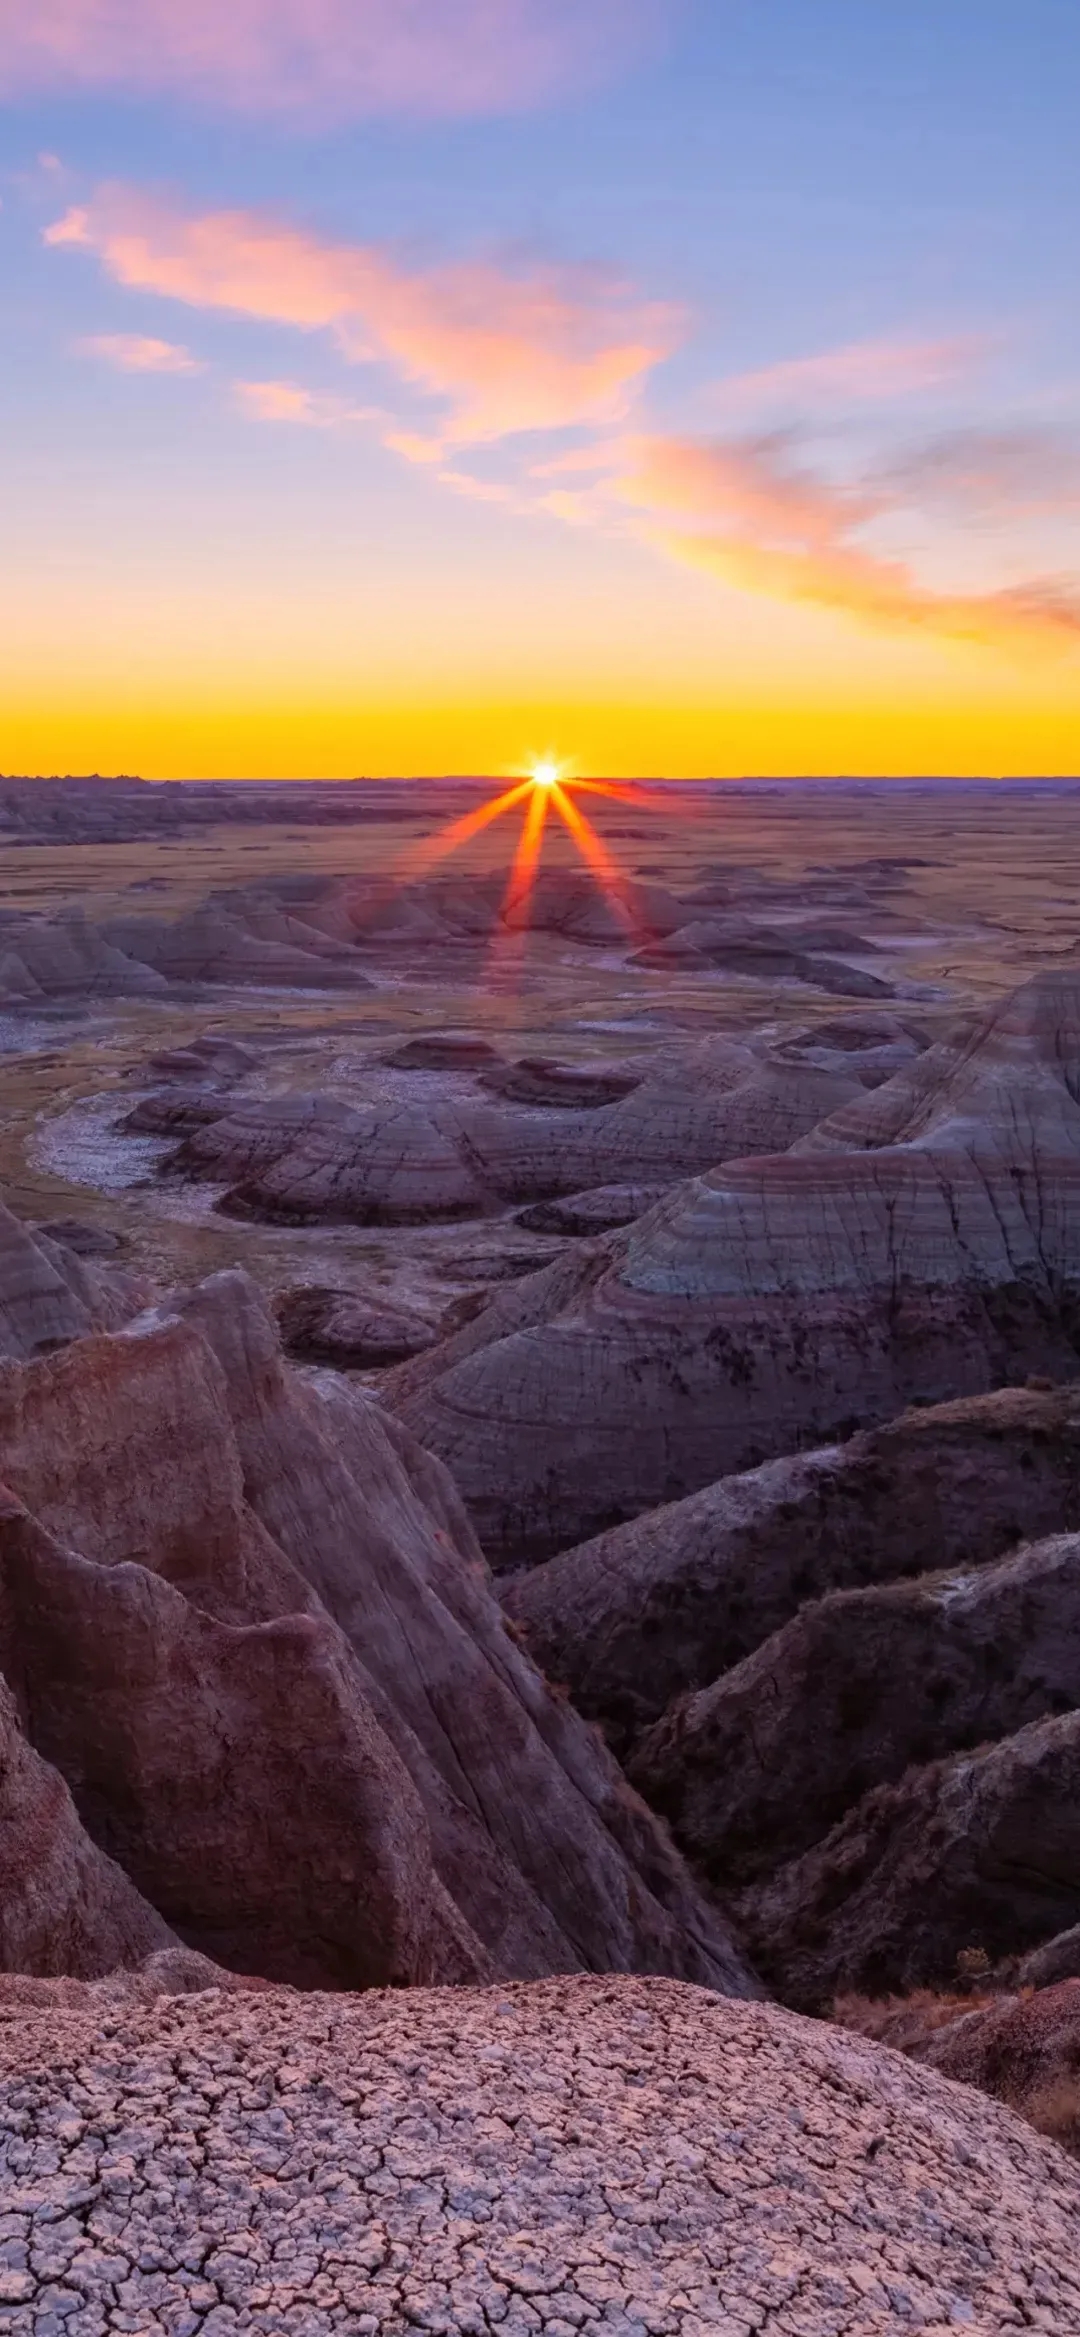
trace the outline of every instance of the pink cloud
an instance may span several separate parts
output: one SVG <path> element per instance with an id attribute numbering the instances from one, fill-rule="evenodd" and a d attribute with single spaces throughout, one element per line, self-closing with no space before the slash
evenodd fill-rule
<path id="1" fill-rule="evenodd" d="M 465 114 L 527 104 L 620 62 L 664 13 L 658 0 L 0 0 L 0 90 L 120 87 L 146 93 L 166 91 L 248 111 L 347 115 L 398 110 L 434 115 Z"/>
<path id="2" fill-rule="evenodd" d="M 721 524 L 734 535 L 802 549 L 825 548 L 844 533 L 874 516 L 883 503 L 857 489 L 835 488 L 791 467 L 786 438 L 779 436 L 725 442 L 653 437 L 628 442 L 629 467 L 615 487 L 620 499 L 648 510 L 688 515 L 701 525 Z"/>
<path id="3" fill-rule="evenodd" d="M 883 558 L 857 540 L 860 527 L 901 505 L 880 490 L 872 494 L 816 479 L 791 467 L 786 440 L 775 438 L 711 444 L 653 437 L 629 444 L 627 470 L 614 489 L 621 499 L 645 513 L 648 536 L 675 557 L 707 570 L 735 588 L 785 601 L 823 606 L 863 621 L 1010 648 L 1080 646 L 1080 592 L 1071 583 L 1035 577 L 1009 589 L 966 594 L 938 591 L 923 584 L 905 562 Z M 675 519 L 690 520 L 690 527 L 672 526 Z"/>
<path id="4" fill-rule="evenodd" d="M 816 355 L 789 360 L 737 376 L 718 385 L 716 396 L 720 404 L 753 409 L 779 405 L 802 410 L 869 402 L 885 402 L 917 395 L 968 374 L 985 352 L 986 342 L 971 335 L 917 342 L 880 340 L 849 344 Z"/>
<path id="5" fill-rule="evenodd" d="M 238 380 L 233 383 L 234 400 L 240 411 L 251 419 L 273 423 L 286 423 L 315 428 L 332 428 L 348 422 L 368 422 L 382 418 L 375 409 L 351 407 L 346 401 L 312 391 L 290 380 L 269 379 L 265 380 Z"/>
<path id="6" fill-rule="evenodd" d="M 631 301 L 622 291 L 580 273 L 539 270 L 517 275 L 480 260 L 409 272 L 381 247 L 330 243 L 257 213 L 235 211 L 189 217 L 130 188 L 102 189 L 87 206 L 72 209 L 45 234 L 48 244 L 93 250 L 116 282 L 203 308 L 222 309 L 311 331 L 329 331 L 350 359 L 386 361 L 407 381 L 449 405 L 439 429 L 440 444 L 450 445 L 609 420 L 623 414 L 644 376 L 674 345 L 676 322 L 670 310 Z"/>
<path id="7" fill-rule="evenodd" d="M 189 374 L 203 370 L 202 363 L 184 346 L 153 337 L 121 334 L 106 334 L 83 338 L 77 345 L 81 352 L 101 359 L 119 370 L 134 373 Z"/>

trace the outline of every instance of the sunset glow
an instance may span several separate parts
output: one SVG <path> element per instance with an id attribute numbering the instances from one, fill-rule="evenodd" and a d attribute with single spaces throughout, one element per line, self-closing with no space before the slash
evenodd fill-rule
<path id="1" fill-rule="evenodd" d="M 492 976 L 503 985 L 519 970 L 529 928 L 528 905 L 541 865 L 545 833 L 550 814 L 556 814 L 570 836 L 581 859 L 622 926 L 634 932 L 633 887 L 574 797 L 581 790 L 630 803 L 647 810 L 653 808 L 648 791 L 601 782 L 563 778 L 554 762 L 534 764 L 526 779 L 499 792 L 473 811 L 442 827 L 406 853 L 396 866 L 393 881 L 404 886 L 427 877 L 497 821 L 523 808 L 524 814 L 512 856 L 492 946 Z"/>
<path id="2" fill-rule="evenodd" d="M 672 7 L 641 0 L 250 0 L 231 10 L 200 0 L 0 0 L 0 100 L 7 134 L 0 239 L 10 330 L 0 397 L 5 556 L 0 571 L 1 766 L 11 771 L 128 770 L 158 778 L 517 773 L 553 797 L 573 772 L 707 776 L 1065 771 L 1080 769 L 1080 447 L 1074 393 L 1080 346 L 1070 265 L 1079 223 L 1075 179 L 1051 161 L 1072 148 L 1077 31 L 1060 0 L 984 20 L 975 0 L 858 11 L 849 0 L 779 0 L 775 11 Z"/>

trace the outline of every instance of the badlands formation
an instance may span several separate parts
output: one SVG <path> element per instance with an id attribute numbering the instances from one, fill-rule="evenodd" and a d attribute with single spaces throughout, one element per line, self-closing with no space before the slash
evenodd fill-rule
<path id="1" fill-rule="evenodd" d="M 416 864 L 433 790 L 218 790 L 0 783 L 0 1943 L 0 2332 L 98 2333 L 613 2331 L 621 2337 L 873 2337 L 902 2328 L 1079 2331 L 1080 2087 L 1080 948 L 1068 886 L 1080 839 L 1075 801 L 1053 791 L 707 791 L 663 825 L 609 809 L 606 841 L 625 872 L 612 897 L 558 862 L 523 903 L 489 839 L 462 875 Z"/>

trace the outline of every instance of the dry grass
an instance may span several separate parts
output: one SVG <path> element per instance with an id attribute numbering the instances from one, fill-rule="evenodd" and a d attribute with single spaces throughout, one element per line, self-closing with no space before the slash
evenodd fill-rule
<path id="1" fill-rule="evenodd" d="M 985 2010 L 997 2000 L 994 1992 L 946 1993 L 925 1989 L 876 2000 L 853 1993 L 836 1998 L 830 2011 L 834 2023 L 901 2051 L 917 2055 L 920 2047 L 932 2036 L 969 2014 Z"/>
<path id="2" fill-rule="evenodd" d="M 1041 2077 L 1023 2048 L 1015 2057 L 992 2048 L 981 2076 L 978 2044 L 970 2069 L 962 2052 L 958 2062 L 949 2057 L 944 2064 L 950 2075 L 984 2088 L 1047 2138 L 1080 2160 L 1080 2069 L 1067 2066 L 1073 2052 L 1067 2036 L 1056 2038 L 1050 2026 Z M 830 2015 L 836 2023 L 915 2058 L 938 2060 L 929 2050 L 933 2042 L 968 2017 L 1004 2005 L 1007 2023 L 1012 2009 L 1039 2002 L 1044 1992 L 1029 1988 L 1017 1990 L 1004 1984 L 976 1993 L 952 1993 L 918 1990 L 908 1995 L 876 2000 L 853 1994 L 836 1998 Z"/>
<path id="3" fill-rule="evenodd" d="M 1040 2133 L 1080 2159 L 1080 2077 L 1065 2072 L 1052 2079 L 1025 2099 L 1012 2104 Z"/>

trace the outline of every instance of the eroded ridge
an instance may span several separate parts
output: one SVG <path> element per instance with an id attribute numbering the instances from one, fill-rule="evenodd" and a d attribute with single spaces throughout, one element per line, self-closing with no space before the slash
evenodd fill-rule
<path id="1" fill-rule="evenodd" d="M 87 1989 L 80 2003 L 38 1986 L 0 2021 L 0 2090 L 5 2138 L 1 2328 L 13 2337 L 252 2332 L 448 2333 L 621 2332 L 623 2337 L 870 2337 L 899 2329 L 1068 2332 L 1080 2328 L 1080 2275 L 1074 2250 L 1080 2170 L 1001 2108 L 867 2041 L 760 2004 L 739 2005 L 670 1981 L 571 1979 L 507 1988 L 318 1997 L 205 1994 L 125 2006 Z"/>

